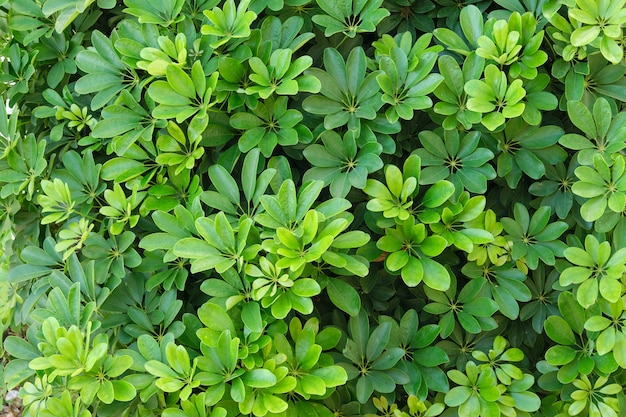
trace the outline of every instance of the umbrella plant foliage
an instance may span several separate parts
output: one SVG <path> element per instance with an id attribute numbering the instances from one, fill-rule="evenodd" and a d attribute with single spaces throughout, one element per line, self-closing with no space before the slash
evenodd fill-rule
<path id="1" fill-rule="evenodd" d="M 241 0 L 0 0 L 0 95 L 6 104 L 0 107 L 0 404 L 9 390 L 18 390 L 23 416 L 237 417 L 353 416 L 436 417 L 618 417 L 626 407 L 626 65 L 624 60 L 626 0 Z"/>

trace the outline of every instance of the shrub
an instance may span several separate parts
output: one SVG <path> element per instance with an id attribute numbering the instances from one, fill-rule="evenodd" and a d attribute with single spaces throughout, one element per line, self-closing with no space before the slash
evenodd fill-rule
<path id="1" fill-rule="evenodd" d="M 3 333 L 1 393 L 18 388 L 25 416 L 320 416 L 490 416 L 619 416 L 626 404 L 626 144 L 624 30 L 626 9 L 621 0 L 486 0 L 465 2 L 396 0 L 4 0 L 0 2 L 2 33 L 1 93 L 8 106 L 0 108 L 0 327 Z"/>

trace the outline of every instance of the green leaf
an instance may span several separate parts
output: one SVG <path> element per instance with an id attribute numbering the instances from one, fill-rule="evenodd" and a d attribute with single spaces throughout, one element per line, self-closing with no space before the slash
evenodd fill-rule
<path id="1" fill-rule="evenodd" d="M 30 360 L 36 358 L 40 356 L 40 352 L 33 346 L 27 342 L 23 339 L 15 336 L 8 336 L 4 341 L 4 350 L 12 356 L 19 359 Z"/>
<path id="2" fill-rule="evenodd" d="M 484 297 L 480 297 L 473 300 L 463 305 L 463 311 L 477 317 L 489 317 L 495 313 L 498 308 L 496 303 L 492 300 Z"/>
<path id="3" fill-rule="evenodd" d="M 420 248 L 424 254 L 430 257 L 438 256 L 448 245 L 447 240 L 441 236 L 437 235 L 427 237 L 420 245 Z"/>
<path id="4" fill-rule="evenodd" d="M 422 280 L 424 276 L 424 266 L 421 260 L 414 257 L 409 257 L 407 264 L 402 268 L 402 279 L 409 287 L 413 287 L 418 285 Z M 437 283 L 440 281 L 436 281 Z"/>
<path id="5" fill-rule="evenodd" d="M 386 322 L 387 323 L 382 323 L 374 329 L 369 338 L 367 344 L 366 352 L 366 356 L 368 360 L 373 361 L 378 358 L 385 348 L 389 340 L 391 329 L 390 323 Z"/>
<path id="6" fill-rule="evenodd" d="M 626 337 L 622 334 L 618 333 L 616 337 L 615 344 L 613 348 L 613 355 L 615 360 L 620 367 L 626 368 Z"/>
<path id="7" fill-rule="evenodd" d="M 409 254 L 405 251 L 401 250 L 392 253 L 388 255 L 385 261 L 385 264 L 390 271 L 397 271 L 403 268 L 409 261 Z"/>
<path id="8" fill-rule="evenodd" d="M 544 326 L 546 333 L 551 339 L 560 344 L 565 345 L 576 345 L 576 340 L 574 334 L 572 330 L 566 321 L 562 318 L 558 316 L 550 316 L 545 320 Z"/>
<path id="9" fill-rule="evenodd" d="M 388 165 L 385 170 L 385 178 L 387 186 L 392 195 L 399 197 L 402 192 L 404 182 L 402 173 L 398 167 L 394 165 Z"/>
<path id="10" fill-rule="evenodd" d="M 592 222 L 597 221 L 604 213 L 606 209 L 608 204 L 607 199 L 603 196 L 599 196 L 590 199 L 581 206 L 580 211 L 581 215 L 585 221 Z"/>
<path id="11" fill-rule="evenodd" d="M 570 41 L 573 46 L 578 47 L 584 46 L 589 44 L 595 40 L 599 35 L 601 30 L 599 26 L 583 26 L 573 31 L 570 37 Z"/>
<path id="12" fill-rule="evenodd" d="M 339 386 L 345 384 L 347 380 L 347 376 L 346 372 L 342 367 L 338 366 L 327 366 L 312 370 L 311 374 L 318 377 L 323 380 L 324 384 L 328 387 L 334 387 Z"/>
<path id="13" fill-rule="evenodd" d="M 357 316 L 361 308 L 361 300 L 359 294 L 352 286 L 338 278 L 330 278 L 326 290 L 331 301 L 334 305 L 351 316 Z"/>
<path id="14" fill-rule="evenodd" d="M 452 50 L 456 51 L 469 53 L 469 48 L 465 42 L 454 32 L 447 28 L 442 27 L 436 28 L 433 32 L 434 36 L 445 45 L 446 45 Z"/>
<path id="15" fill-rule="evenodd" d="M 276 384 L 277 380 L 276 376 L 268 369 L 252 369 L 243 374 L 241 378 L 244 384 L 252 388 L 266 388 L 274 386 Z"/>
<path id="16" fill-rule="evenodd" d="M 424 273 L 423 279 L 425 284 L 431 288 L 440 291 L 447 291 L 450 286 L 450 276 L 446 268 L 438 262 L 428 258 L 423 258 L 421 261 Z"/>
<path id="17" fill-rule="evenodd" d="M 114 392 L 113 398 L 117 401 L 125 402 L 130 401 L 136 397 L 137 391 L 134 385 L 129 382 L 122 380 L 111 380 Z"/>
<path id="18" fill-rule="evenodd" d="M 192 80 L 178 65 L 169 64 L 166 70 L 166 76 L 168 83 L 173 90 L 182 95 L 193 100 L 196 96 L 196 92 L 194 84 Z"/>
<path id="19" fill-rule="evenodd" d="M 431 186 L 426 192 L 422 201 L 423 205 L 428 208 L 435 208 L 440 206 L 448 200 L 454 193 L 455 189 L 454 185 L 450 182 L 445 180 L 441 180 Z"/>
<path id="20" fill-rule="evenodd" d="M 22 265 L 19 265 L 11 269 L 8 275 L 8 282 L 14 283 L 18 283 L 46 275 L 51 272 L 50 268 L 47 266 L 31 265 L 26 264 Z"/>
<path id="21" fill-rule="evenodd" d="M 483 14 L 477 6 L 469 5 L 461 10 L 459 17 L 462 31 L 470 43 L 474 46 L 478 44 L 478 39 L 483 33 Z"/>
<path id="22" fill-rule="evenodd" d="M 308 374 L 300 377 L 300 383 L 302 387 L 302 390 L 308 394 L 315 395 L 323 395 L 326 391 L 326 385 L 324 380 L 312 374 Z"/>
<path id="23" fill-rule="evenodd" d="M 460 405 L 465 403 L 470 397 L 472 393 L 471 388 L 463 386 L 459 386 L 451 389 L 445 396 L 444 400 L 447 405 L 451 407 L 457 407 Z"/>
<path id="24" fill-rule="evenodd" d="M 616 40 L 604 35 L 600 43 L 600 50 L 603 56 L 609 61 L 613 64 L 619 64 L 623 60 L 624 54 L 622 47 L 616 42 Z"/>
<path id="25" fill-rule="evenodd" d="M 567 104 L 567 110 L 571 120 L 577 128 L 578 127 L 588 138 L 595 138 L 597 134 L 596 126 L 591 113 L 585 105 L 578 101 L 570 100 Z"/>
<path id="26" fill-rule="evenodd" d="M 569 363 L 574 360 L 576 356 L 576 352 L 572 347 L 566 346 L 557 345 L 550 348 L 546 352 L 546 359 L 550 364 L 555 365 L 564 365 Z"/>
<path id="27" fill-rule="evenodd" d="M 263 325 L 260 308 L 259 304 L 255 302 L 249 302 L 245 303 L 241 311 L 241 318 L 245 326 L 251 331 L 255 333 L 261 333 L 263 330 Z"/>
<path id="28" fill-rule="evenodd" d="M 301 278 L 294 282 L 294 286 L 292 288 L 292 293 L 300 297 L 312 297 L 320 293 L 321 289 L 319 285 L 315 280 L 308 278 Z"/>
<path id="29" fill-rule="evenodd" d="M 611 325 L 611 321 L 607 318 L 603 316 L 592 316 L 586 321 L 584 325 L 585 329 L 592 331 L 601 331 L 605 329 Z"/>
<path id="30" fill-rule="evenodd" d="M 396 383 L 392 377 L 392 376 L 385 372 L 378 371 L 374 371 L 367 375 L 370 377 L 372 384 L 378 392 L 385 393 L 389 393 L 393 392 L 396 387 Z"/>
<path id="31" fill-rule="evenodd" d="M 168 82 L 160 80 L 152 83 L 148 89 L 148 93 L 153 100 L 159 103 L 165 104 L 172 107 L 179 106 L 185 106 L 190 104 L 189 98 L 175 90 Z"/>
<path id="32" fill-rule="evenodd" d="M 214 164 L 209 169 L 209 176 L 213 184 L 219 193 L 225 196 L 233 203 L 238 204 L 240 200 L 239 189 L 237 183 L 227 170 L 222 165 Z"/>
<path id="33" fill-rule="evenodd" d="M 232 335 L 236 333 L 234 325 L 230 317 L 227 312 L 216 304 L 208 303 L 204 303 L 198 310 L 198 316 L 202 322 L 206 327 L 219 333 L 225 330 L 229 330 Z"/>
<path id="34" fill-rule="evenodd" d="M 151 360 L 146 362 L 144 366 L 149 373 L 158 377 L 163 378 L 176 378 L 178 377 L 177 373 L 164 363 L 155 360 Z"/>

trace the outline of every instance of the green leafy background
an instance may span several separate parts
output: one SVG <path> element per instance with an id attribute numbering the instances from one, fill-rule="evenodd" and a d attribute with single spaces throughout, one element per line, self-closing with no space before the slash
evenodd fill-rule
<path id="1" fill-rule="evenodd" d="M 405 417 L 622 416 L 626 407 L 626 127 L 625 0 L 0 0 L 0 94 L 7 105 L 0 108 L 0 353 L 0 406 L 7 391 L 18 390 L 23 416 L 62 417 L 386 416 Z"/>

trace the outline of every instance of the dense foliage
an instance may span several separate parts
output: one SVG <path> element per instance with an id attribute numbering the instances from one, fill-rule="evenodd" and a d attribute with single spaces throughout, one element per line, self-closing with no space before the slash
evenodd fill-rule
<path id="1" fill-rule="evenodd" d="M 626 123 L 625 0 L 0 0 L 1 94 L 9 106 L 0 109 L 0 329 L 3 334 L 0 394 L 18 388 L 25 416 L 58 417 L 388 416 L 409 417 L 619 416 L 626 407 Z"/>

